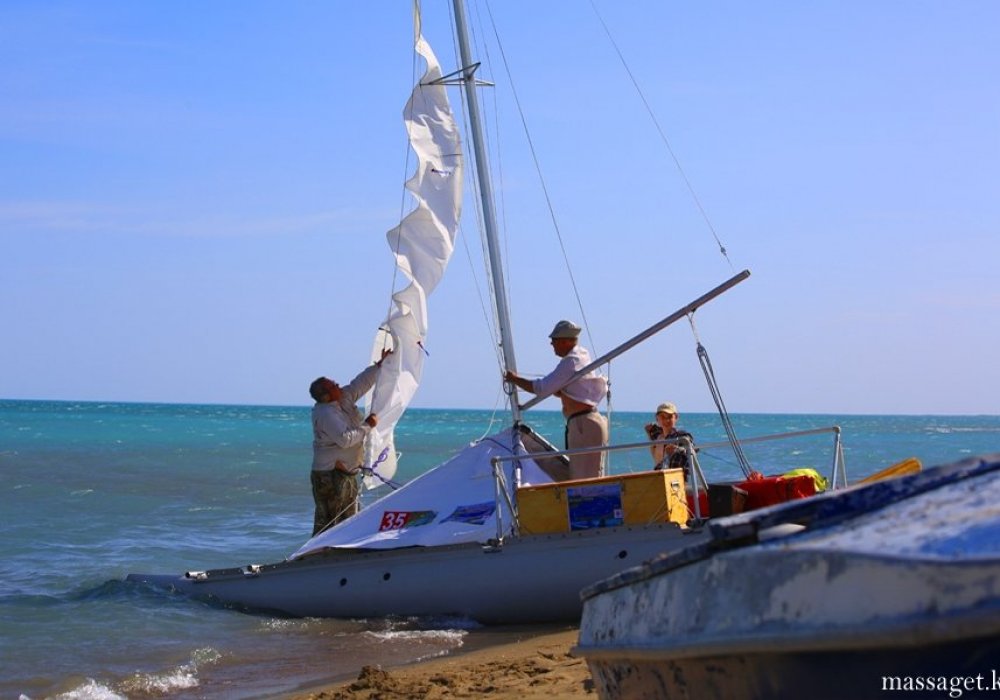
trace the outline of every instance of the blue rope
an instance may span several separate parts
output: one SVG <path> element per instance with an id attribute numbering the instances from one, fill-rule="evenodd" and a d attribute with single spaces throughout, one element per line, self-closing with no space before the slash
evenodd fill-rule
<path id="1" fill-rule="evenodd" d="M 363 475 L 376 477 L 384 484 L 389 486 L 394 490 L 400 488 L 402 484 L 385 478 L 375 470 L 377 466 L 387 459 L 389 452 L 389 447 L 385 447 L 382 451 L 379 456 L 372 465 L 358 467 Z"/>

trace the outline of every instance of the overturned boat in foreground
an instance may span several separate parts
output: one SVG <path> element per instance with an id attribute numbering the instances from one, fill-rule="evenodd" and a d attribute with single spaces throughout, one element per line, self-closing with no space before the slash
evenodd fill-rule
<path id="1" fill-rule="evenodd" d="M 623 572 L 586 589 L 578 652 L 586 658 L 601 698 L 723 698 L 730 700 L 793 697 L 828 698 L 882 698 L 886 691 L 938 690 L 942 697 L 976 697 L 996 691 L 994 664 L 1000 652 L 1000 456 L 999 452 L 905 476 L 714 521 L 707 541 Z"/>

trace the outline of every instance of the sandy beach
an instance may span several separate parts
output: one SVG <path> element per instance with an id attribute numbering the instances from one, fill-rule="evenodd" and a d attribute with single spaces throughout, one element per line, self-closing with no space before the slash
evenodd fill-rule
<path id="1" fill-rule="evenodd" d="M 471 698 L 485 695 L 499 699 L 566 698 L 596 698 L 589 672 L 583 659 L 572 656 L 569 649 L 577 642 L 578 630 L 567 630 L 541 635 L 532 635 L 516 641 L 446 656 L 403 667 L 384 669 L 373 666 L 364 667 L 356 679 L 286 695 L 286 700 L 326 700 L 412 698 Z"/>

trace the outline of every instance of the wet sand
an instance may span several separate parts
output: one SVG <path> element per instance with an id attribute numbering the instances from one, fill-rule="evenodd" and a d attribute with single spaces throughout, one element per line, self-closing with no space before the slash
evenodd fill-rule
<path id="1" fill-rule="evenodd" d="M 365 666 L 355 679 L 289 694 L 285 700 L 368 700 L 398 698 L 476 698 L 484 695 L 501 700 L 553 698 L 597 698 L 585 660 L 571 655 L 570 650 L 577 641 L 578 631 L 574 629 L 530 635 L 518 640 L 438 658 L 402 667 L 383 669 L 373 666 Z"/>

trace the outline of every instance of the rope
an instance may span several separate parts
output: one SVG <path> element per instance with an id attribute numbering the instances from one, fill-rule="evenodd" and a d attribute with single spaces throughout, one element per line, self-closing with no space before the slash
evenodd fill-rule
<path id="1" fill-rule="evenodd" d="M 695 337 L 699 362 L 704 372 L 709 389 L 715 403 L 729 441 L 732 447 L 744 476 L 749 479 L 753 470 L 737 437 L 730 417 L 725 405 L 717 382 L 714 373 L 708 353 L 698 337 L 692 314 L 688 314 L 688 319 Z"/>
<path id="2" fill-rule="evenodd" d="M 388 485 L 392 490 L 396 490 L 402 486 L 402 484 L 393 480 L 387 479 L 370 467 L 359 467 L 359 472 L 365 476 L 373 476 L 380 480 L 384 485 Z"/>
<path id="3" fill-rule="evenodd" d="M 573 292 L 591 348 L 595 346 L 577 282 L 573 273 L 566 247 L 541 167 L 539 158 L 528 128 L 526 117 L 516 90 L 514 81 L 490 5 L 487 1 L 486 10 L 502 63 L 522 125 L 553 227 L 556 235 Z M 490 329 L 501 371 L 504 369 L 502 357 L 494 330 Z M 509 400 L 513 400 L 514 388 L 505 382 L 503 388 Z M 482 222 L 483 216 L 479 199 L 474 198 L 478 220 Z M 488 45 L 483 44 L 483 48 L 486 65 L 491 63 Z M 496 164 L 498 171 L 498 178 L 502 181 L 502 170 L 499 169 L 501 161 L 497 153 Z M 609 425 L 611 413 L 611 398 L 609 390 L 607 397 Z M 495 285 L 488 284 L 491 301 L 495 302 L 494 293 Z M 474 186 L 478 175 L 470 168 Z M 504 287 L 507 293 L 509 306 L 510 287 L 506 283 Z M 483 240 L 483 251 L 484 259 L 489 255 Z M 488 282 L 492 272 L 487 265 L 486 272 Z M 509 243 L 508 238 L 504 236 L 505 248 Z M 463 116 L 467 119 L 468 110 L 463 110 Z M 503 187 L 499 190 L 501 198 L 503 197 Z M 464 103 L 465 96 L 463 91 L 461 97 Z M 482 295 L 480 291 L 480 300 L 482 305 Z M 477 21 L 482 21 L 477 14 Z M 484 316 L 488 316 L 484 308 Z M 511 259 L 508 253 L 507 260 Z"/>
<path id="4" fill-rule="evenodd" d="M 360 495 L 360 490 L 354 500 L 332 516 L 330 520 L 317 532 L 312 536 L 314 537 L 318 536 L 328 530 L 336 524 L 342 521 L 344 515 L 351 510 L 359 507 Z M 364 467 L 359 467 L 359 470 L 364 471 Z"/>
<path id="5" fill-rule="evenodd" d="M 500 144 L 502 133 L 500 129 L 499 104 L 496 98 L 496 90 L 480 92 L 484 102 L 489 102 L 493 115 L 493 125 L 490 129 L 485 122 L 487 112 L 483 110 L 483 135 L 487 142 L 486 146 L 496 185 L 493 190 L 495 212 L 498 229 L 497 233 L 504 248 L 504 260 L 513 260 L 510 250 L 510 240 L 507 234 L 506 204 L 503 169 L 503 149 Z M 474 4 L 470 9 L 476 20 L 469 25 L 473 34 L 472 41 L 477 46 L 481 59 L 481 68 L 485 68 L 486 73 L 492 75 L 493 65 L 489 43 L 478 38 L 486 36 L 479 4 Z M 503 280 L 507 307 L 513 308 L 511 296 L 512 291 L 511 278 L 506 275 Z M 494 328 L 494 342 L 497 349 L 498 365 L 502 374 L 505 367 Z M 484 259 L 488 259 L 488 246 L 485 239 L 485 227 L 480 225 Z M 492 15 L 488 2 L 486 8 L 492 24 Z M 492 269 L 487 263 L 486 267 L 488 276 L 492 276 Z M 490 290 L 492 295 L 496 291 L 491 283 Z M 498 325 L 498 320 L 494 319 L 494 327 Z M 510 327 L 510 333 L 514 335 L 514 328 Z M 508 321 L 513 325 L 513 317 Z M 492 99 L 486 100 L 487 94 Z M 461 97 L 465 99 L 464 90 Z M 494 36 L 497 31 L 494 25 Z M 476 197 L 478 207 L 480 203 Z"/>
<path id="6" fill-rule="evenodd" d="M 666 135 L 618 45 L 596 7 L 594 0 L 590 0 L 591 6 L 621 62 L 624 69 L 636 90 L 660 137 L 676 167 L 687 189 L 716 243 L 722 256 L 726 259 L 732 270 L 733 264 L 729 258 L 725 247 L 721 241 L 696 192 L 681 164 Z"/>
<path id="7" fill-rule="evenodd" d="M 406 206 L 408 199 L 408 191 L 404 185 L 408 178 L 410 160 L 412 155 L 408 131 L 404 148 L 405 153 L 404 158 L 403 184 L 401 191 L 398 220 L 402 223 L 406 212 Z M 394 256 L 399 255 L 400 236 L 395 247 L 388 306 L 386 314 L 386 318 L 390 317 L 392 311 L 393 299 L 399 272 L 399 266 Z M 411 56 L 411 75 L 410 84 L 416 85 L 417 80 L 417 68 L 418 55 L 414 49 Z M 409 120 L 412 116 L 412 111 L 406 116 Z"/>
<path id="8" fill-rule="evenodd" d="M 403 185 L 401 191 L 398 220 L 401 227 L 406 211 L 406 206 L 408 199 L 405 184 L 409 170 L 409 165 L 411 158 L 411 151 L 409 134 L 407 131 L 404 153 Z M 388 297 L 387 310 L 385 316 L 387 320 L 391 318 L 394 301 L 393 296 L 395 292 L 399 273 L 398 257 L 402 236 L 397 236 L 393 259 L 392 271 Z M 415 85 L 417 81 L 418 55 L 415 49 L 411 55 L 411 75 L 410 84 Z M 387 348 L 390 333 L 388 324 L 379 326 L 378 330 L 384 332 L 383 343 L 383 351 Z M 374 406 L 376 402 L 378 385 L 376 381 L 370 400 L 370 405 Z M 412 118 L 412 111 L 407 115 L 407 119 Z"/>
<path id="9" fill-rule="evenodd" d="M 491 322 L 491 317 L 483 295 L 482 286 L 476 272 L 476 267 L 474 263 L 468 243 L 468 238 L 464 235 L 464 227 L 460 227 L 460 235 L 468 264 L 473 278 L 474 286 L 479 302 L 483 320 L 487 329 L 487 336 L 490 338 L 492 347 L 500 374 L 503 374 L 503 363 L 496 333 L 495 323 Z"/>
<path id="10" fill-rule="evenodd" d="M 489 421 L 483 433 L 475 442 L 480 442 L 489 436 L 493 429 L 493 425 L 497 422 L 497 415 L 500 409 L 500 405 L 504 400 L 505 395 L 507 395 L 506 388 L 507 381 L 503 381 L 500 386 Z"/>
<path id="11" fill-rule="evenodd" d="M 555 213 L 553 204 L 542 171 L 539 160 L 516 89 L 515 84 L 489 4 L 486 5 L 491 24 L 511 91 L 522 125 L 523 129 L 545 200 L 561 251 L 584 327 L 591 347 L 596 347 L 591 335 L 589 323 L 586 317 L 578 287 L 570 263 L 567 251 Z"/>
<path id="12" fill-rule="evenodd" d="M 398 489 L 402 485 L 397 482 L 387 479 L 376 471 L 377 466 L 386 460 L 389 453 L 389 447 L 385 447 L 381 452 L 378 457 L 371 465 L 358 467 L 358 471 L 365 476 L 373 476 L 380 480 L 383 484 L 388 485 L 394 490 Z"/>
<path id="13" fill-rule="evenodd" d="M 483 320 L 487 330 L 487 336 L 491 342 L 499 373 L 503 374 L 504 366 L 497 331 L 497 319 L 491 314 L 483 294 L 483 284 L 477 273 L 465 227 L 460 223 L 459 234 L 473 280 Z M 481 254 L 484 260 L 488 258 L 488 248 L 484 234 L 484 216 L 480 197 L 471 197 L 480 234 Z M 460 89 L 458 95 L 463 107 L 460 112 L 465 134 L 470 133 L 465 91 Z M 492 271 L 488 265 L 484 265 L 487 292 L 495 310 L 495 289 L 491 282 Z M 478 189 L 478 173 L 475 167 L 465 167 L 465 175 L 474 190 Z M 453 35 L 453 50 L 456 65 L 462 65 L 457 37 Z M 488 434 L 495 420 L 500 400 L 498 397 L 485 434 Z M 488 46 L 483 45 L 484 66 L 490 65 Z M 449 5 L 449 12 L 454 25 L 453 7 Z M 470 31 L 475 32 L 476 21 L 470 24 Z M 484 136 L 489 137 L 490 132 L 484 128 Z M 473 35 L 472 40 L 474 44 L 478 45 Z M 497 107 L 494 100 L 494 114 Z M 482 23 L 477 14 L 477 21 Z"/>
<path id="14" fill-rule="evenodd" d="M 566 246 L 542 169 L 539 157 L 529 130 L 526 116 L 518 95 L 510 68 L 491 8 L 487 1 L 486 8 L 507 79 L 522 126 L 546 205 L 559 246 L 577 305 L 590 347 L 596 349 L 595 343 L 579 289 L 568 254 Z M 607 415 L 609 438 L 610 440 L 612 410 L 610 384 L 610 365 L 608 369 Z M 509 386 L 504 388 L 513 401 L 514 387 Z M 608 468 L 610 468 L 610 453 L 606 459 Z"/>

